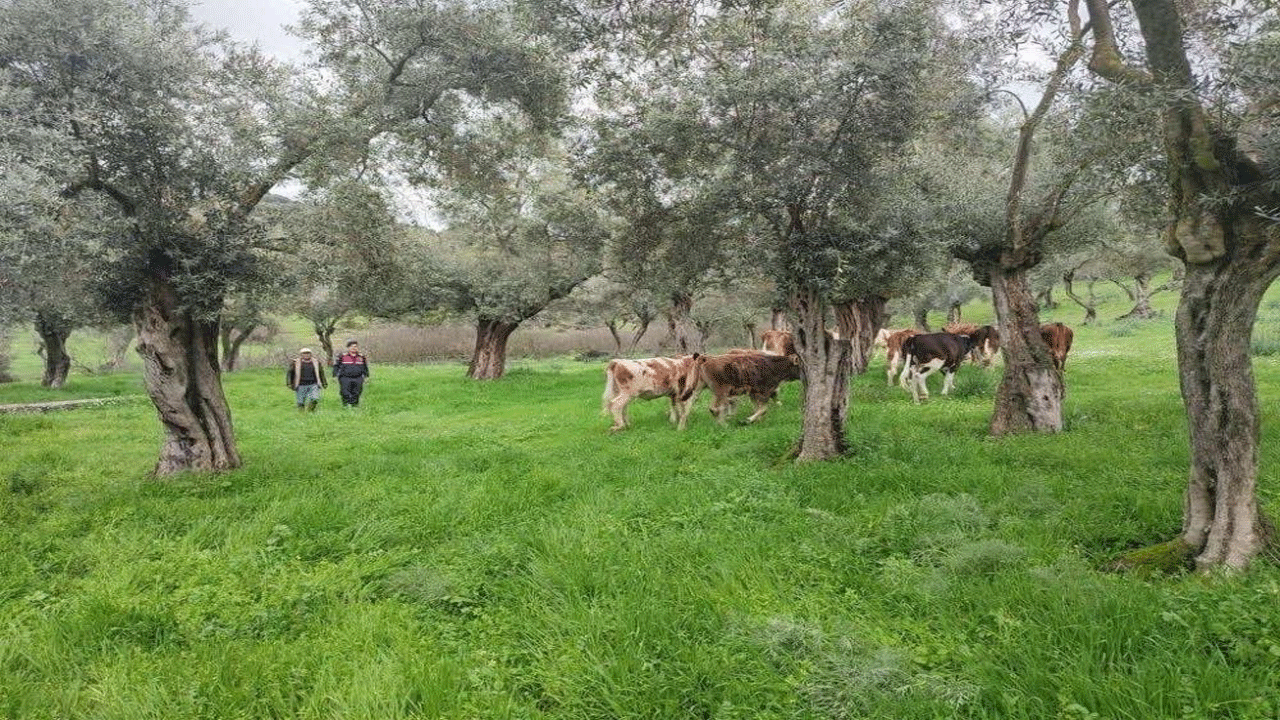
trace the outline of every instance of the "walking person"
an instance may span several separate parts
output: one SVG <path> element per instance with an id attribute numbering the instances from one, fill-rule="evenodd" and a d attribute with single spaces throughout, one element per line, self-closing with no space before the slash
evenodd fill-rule
<path id="1" fill-rule="evenodd" d="M 336 359 L 333 369 L 334 376 L 339 380 L 340 392 L 344 407 L 354 407 L 358 406 L 364 383 L 369 376 L 368 360 L 366 356 L 360 352 L 358 342 L 353 339 L 347 341 L 345 352 Z"/>
<path id="2" fill-rule="evenodd" d="M 327 383 L 322 365 L 317 358 L 313 357 L 312 350 L 304 347 L 300 351 L 299 357 L 295 358 L 289 365 L 286 378 L 288 386 L 295 391 L 297 407 L 299 411 L 315 411 L 321 396 L 321 389 L 327 387 Z"/>

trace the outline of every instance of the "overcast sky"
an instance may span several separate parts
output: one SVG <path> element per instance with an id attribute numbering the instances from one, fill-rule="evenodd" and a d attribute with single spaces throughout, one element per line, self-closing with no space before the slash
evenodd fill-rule
<path id="1" fill-rule="evenodd" d="M 297 22 L 303 4 L 302 0 L 191 0 L 192 15 L 197 20 L 214 28 L 227 29 L 234 38 L 249 42 L 257 42 L 263 51 L 280 59 L 300 59 L 304 47 L 300 41 L 286 32 L 283 26 Z"/>

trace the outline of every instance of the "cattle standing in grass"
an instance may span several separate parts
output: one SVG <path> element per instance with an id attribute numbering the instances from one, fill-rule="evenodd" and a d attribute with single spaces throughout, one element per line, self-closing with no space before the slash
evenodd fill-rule
<path id="1" fill-rule="evenodd" d="M 675 358 L 660 357 L 634 360 L 620 359 L 612 360 L 606 368 L 606 383 L 602 399 L 603 409 L 613 415 L 614 423 L 610 431 L 620 431 L 629 425 L 626 413 L 627 406 L 634 399 L 670 398 L 671 406 L 669 415 L 671 422 L 676 423 L 679 429 L 684 429 L 692 400 L 692 394 L 698 383 L 698 371 L 697 360 L 702 356 L 694 355 Z"/>
<path id="2" fill-rule="evenodd" d="M 732 398 L 742 395 L 748 395 L 754 403 L 754 411 L 747 421 L 753 422 L 763 415 L 767 409 L 769 398 L 774 397 L 781 382 L 800 379 L 801 372 L 797 356 L 773 355 L 761 352 L 750 353 L 737 352 L 715 356 L 702 356 L 697 360 L 698 367 L 699 387 L 704 386 L 711 389 L 713 396 L 710 411 L 722 425 L 733 408 Z M 694 392 L 690 392 L 688 399 L 691 403 Z"/>
<path id="3" fill-rule="evenodd" d="M 1073 340 L 1073 332 L 1071 328 L 1059 322 L 1041 325 L 1041 335 L 1051 352 L 1055 368 L 1061 372 L 1065 370 L 1065 361 Z"/>
<path id="4" fill-rule="evenodd" d="M 929 374 L 939 369 L 944 370 L 944 380 L 941 394 L 948 394 L 954 383 L 955 372 L 969 353 L 972 346 L 972 337 L 965 335 L 956 335 L 944 333 L 918 334 L 908 338 L 903 344 L 903 352 L 906 357 L 906 364 L 899 381 L 904 389 L 909 389 L 915 402 L 919 403 L 922 397 L 928 398 L 926 380 Z"/>
<path id="5" fill-rule="evenodd" d="M 899 364 L 904 360 L 904 356 L 902 347 L 907 338 L 920 334 L 916 329 L 903 329 L 901 330 L 891 330 L 886 338 L 886 373 L 887 385 L 892 386 L 894 382 L 894 377 L 898 371 Z"/>

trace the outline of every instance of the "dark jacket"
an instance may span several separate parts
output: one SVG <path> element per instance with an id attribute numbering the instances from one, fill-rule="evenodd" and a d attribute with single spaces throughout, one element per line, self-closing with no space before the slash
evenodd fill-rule
<path id="1" fill-rule="evenodd" d="M 327 387 L 323 364 L 317 359 L 313 359 L 313 362 L 300 362 L 300 377 L 295 381 L 295 370 L 299 364 L 297 360 L 289 362 L 286 374 L 286 385 L 292 389 L 297 386 L 319 384 L 323 387 Z"/>
<path id="2" fill-rule="evenodd" d="M 367 357 L 359 353 L 344 353 L 335 360 L 333 371 L 334 376 L 340 378 L 369 377 L 369 370 Z"/>

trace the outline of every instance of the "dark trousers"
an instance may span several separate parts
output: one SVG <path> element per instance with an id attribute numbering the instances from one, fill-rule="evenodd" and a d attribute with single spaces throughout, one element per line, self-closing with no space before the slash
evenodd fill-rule
<path id="1" fill-rule="evenodd" d="M 354 406 L 358 405 L 364 382 L 364 376 L 357 377 L 339 377 L 340 393 L 343 405 L 349 405 Z"/>

